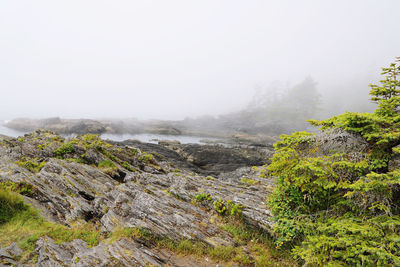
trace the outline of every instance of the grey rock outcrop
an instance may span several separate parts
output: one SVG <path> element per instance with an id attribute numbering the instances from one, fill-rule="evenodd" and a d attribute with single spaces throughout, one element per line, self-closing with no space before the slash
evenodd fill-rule
<path id="1" fill-rule="evenodd" d="M 69 141 L 51 132 L 40 130 L 20 138 L 0 137 L 0 182 L 10 181 L 17 184 L 29 185 L 30 191 L 25 196 L 26 201 L 42 211 L 42 215 L 49 220 L 67 225 L 76 220 L 82 220 L 99 225 L 103 232 L 108 233 L 120 227 L 137 227 L 148 230 L 155 235 L 175 240 L 187 239 L 200 241 L 211 246 L 236 246 L 235 241 L 229 233 L 219 227 L 215 220 L 216 214 L 212 207 L 212 203 L 193 203 L 194 197 L 200 193 L 209 194 L 215 200 L 220 199 L 243 205 L 243 219 L 256 228 L 267 230 L 272 225 L 270 212 L 264 203 L 273 182 L 272 178 L 260 178 L 258 171 L 248 168 L 238 170 L 227 176 L 215 177 L 199 175 L 185 168 L 178 170 L 167 158 L 155 160 L 139 148 L 121 144 L 110 145 L 92 136 L 82 137 Z M 36 242 L 37 266 L 143 266 L 147 264 L 158 266 L 182 266 L 179 258 L 165 252 L 156 251 L 154 246 L 131 239 L 122 239 L 111 244 L 102 243 L 89 249 L 83 240 L 75 240 L 58 245 L 50 237 L 43 237 Z M 3 253 L 12 264 L 13 257 L 5 248 Z M 242 181 L 243 177 L 255 180 L 254 184 L 250 185 Z M 104 162 L 112 165 L 101 167 Z"/>
<path id="2" fill-rule="evenodd" d="M 11 245 L 0 249 L 0 267 L 2 262 L 3 263 L 9 265 L 14 265 L 14 266 L 19 264 L 18 261 L 19 256 L 22 254 L 22 250 L 18 247 L 17 243 L 13 242 Z"/>
<path id="3" fill-rule="evenodd" d="M 36 266 L 46 267 L 63 266 L 83 267 L 92 266 L 98 266 L 102 267 L 113 266 L 185 266 L 189 267 L 208 266 L 219 266 L 211 260 L 207 259 L 200 260 L 193 257 L 187 257 L 177 256 L 166 250 L 161 250 L 142 240 L 135 240 L 124 238 L 110 244 L 102 243 L 94 247 L 89 248 L 86 242 L 79 240 L 75 240 L 57 245 L 50 237 L 45 237 L 40 239 L 37 243 L 36 253 L 38 254 L 38 258 Z"/>
<path id="4" fill-rule="evenodd" d="M 320 153 L 327 155 L 335 153 L 367 153 L 370 148 L 370 144 L 360 135 L 355 133 L 351 133 L 343 130 L 339 128 L 337 128 L 319 134 L 315 137 L 316 145 L 320 150 Z"/>
<path id="5" fill-rule="evenodd" d="M 178 168 L 182 168 L 206 175 L 218 175 L 225 172 L 230 172 L 243 167 L 250 166 L 260 166 L 269 163 L 269 158 L 273 155 L 273 150 L 269 147 L 263 147 L 243 145 L 227 146 L 216 144 L 210 145 L 188 144 L 182 144 L 176 141 L 160 141 L 159 145 L 144 143 L 133 140 L 127 140 L 122 142 L 117 142 L 109 141 L 113 144 L 120 144 L 134 146 L 154 155 L 159 160 L 167 159 Z"/>

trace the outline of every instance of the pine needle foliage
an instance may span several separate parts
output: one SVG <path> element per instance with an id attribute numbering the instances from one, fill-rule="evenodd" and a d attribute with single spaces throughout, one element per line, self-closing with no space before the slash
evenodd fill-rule
<path id="1" fill-rule="evenodd" d="M 277 186 L 267 201 L 275 218 L 274 229 L 276 246 L 292 248 L 292 254 L 306 265 L 317 266 L 400 266 L 400 168 L 389 168 L 390 160 L 400 153 L 398 146 L 400 142 L 400 57 L 396 62 L 383 69 L 384 78 L 379 85 L 370 85 L 371 100 L 379 105 L 373 113 L 358 113 L 348 112 L 323 121 L 310 120 L 311 124 L 325 131 L 339 128 L 360 136 L 369 143 L 369 150 L 364 157 L 353 158 L 349 153 L 337 152 L 321 154 L 314 133 L 299 132 L 281 136 L 281 140 L 275 144 L 276 152 L 268 169 L 270 174 L 277 177 Z"/>

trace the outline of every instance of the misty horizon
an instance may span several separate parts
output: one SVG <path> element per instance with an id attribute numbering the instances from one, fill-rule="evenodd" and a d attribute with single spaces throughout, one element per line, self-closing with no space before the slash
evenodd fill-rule
<path id="1" fill-rule="evenodd" d="M 0 83 L 1 92 L 0 107 L 0 119 L 11 119 L 19 117 L 40 118 L 54 117 L 71 118 L 127 118 L 180 120 L 188 117 L 217 116 L 246 109 L 259 87 L 265 88 L 275 81 L 294 86 L 310 75 L 316 83 L 324 107 L 342 112 L 345 108 L 363 111 L 360 101 L 368 105 L 368 83 L 378 83 L 380 70 L 399 56 L 400 38 L 400 26 L 397 22 L 398 1 L 359 1 L 248 1 L 244 2 L 226 1 L 205 1 L 197 2 L 175 1 L 112 1 L 71 1 L 64 3 L 49 1 L 2 2 L 0 11 L 1 48 Z M 348 102 L 340 104 L 342 98 Z"/>

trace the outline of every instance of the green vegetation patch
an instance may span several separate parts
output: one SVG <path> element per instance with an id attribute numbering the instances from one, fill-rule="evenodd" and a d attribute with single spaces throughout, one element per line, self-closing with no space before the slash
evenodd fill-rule
<path id="1" fill-rule="evenodd" d="M 64 155 L 70 154 L 75 152 L 75 147 L 76 141 L 73 141 L 66 143 L 62 145 L 52 152 L 56 155 L 57 158 L 63 159 L 66 156 Z"/>
<path id="2" fill-rule="evenodd" d="M 195 196 L 195 200 L 198 202 L 207 201 L 212 201 L 212 196 L 210 194 L 200 193 Z"/>
<path id="3" fill-rule="evenodd" d="M 234 262 L 247 265 L 264 266 L 294 266 L 297 264 L 272 247 L 271 242 L 265 234 L 246 226 L 242 222 L 235 221 L 228 224 L 224 224 L 221 228 L 232 234 L 242 247 L 234 246 L 211 246 L 199 241 L 186 239 L 178 240 L 174 240 L 166 237 L 155 235 L 145 229 L 137 228 L 119 228 L 112 232 L 106 242 L 114 242 L 124 238 L 130 238 L 150 241 L 160 248 L 166 248 L 176 253 L 184 255 L 193 255 L 199 258 L 209 257 L 213 260 L 227 262 Z M 251 247 L 250 251 L 250 255 L 243 250 L 244 246 Z"/>
<path id="4" fill-rule="evenodd" d="M 32 192 L 33 186 L 24 182 L 19 182 L 17 183 L 9 181 L 4 181 L 6 182 L 0 182 L 0 190 L 2 190 L 14 192 L 18 193 L 22 195 L 30 195 Z"/>
<path id="5" fill-rule="evenodd" d="M 118 169 L 116 165 L 110 160 L 103 160 L 98 163 L 98 167 L 104 171 L 106 173 L 112 175 L 116 174 Z"/>
<path id="6" fill-rule="evenodd" d="M 253 179 L 245 178 L 241 178 L 241 183 L 244 183 L 250 185 L 260 184 L 260 181 L 255 180 Z"/>
<path id="7" fill-rule="evenodd" d="M 212 202 L 212 206 L 216 212 L 220 215 L 235 216 L 240 217 L 244 206 L 238 203 L 235 203 L 231 200 L 229 200 L 225 201 L 219 198 L 214 201 L 213 202 L 213 198 L 210 194 L 200 193 L 194 196 L 195 203 L 196 202 L 200 202 L 204 204 L 211 204 Z"/>
<path id="8" fill-rule="evenodd" d="M 153 242 L 158 247 L 162 248 L 166 248 L 176 253 L 187 255 L 195 255 L 200 257 L 205 256 L 209 256 L 216 260 L 230 261 L 233 257 L 235 253 L 235 249 L 232 247 L 227 247 L 223 246 L 219 247 L 211 247 L 204 243 L 198 241 L 186 239 L 180 240 L 176 240 L 170 239 L 166 237 L 156 235 L 144 229 L 140 228 L 119 228 L 112 232 L 106 242 L 114 242 L 119 240 L 122 238 L 126 238 L 128 237 L 136 239 L 137 238 Z"/>
<path id="9" fill-rule="evenodd" d="M 109 160 L 103 160 L 99 162 L 98 165 L 99 168 L 116 168 L 115 164 L 111 161 Z"/>
<path id="10" fill-rule="evenodd" d="M 144 152 L 137 158 L 141 161 L 145 163 L 149 163 L 153 162 L 153 155 L 151 154 L 149 154 L 145 152 Z"/>
<path id="11" fill-rule="evenodd" d="M 15 215 L 22 214 L 26 213 L 29 209 L 29 207 L 24 203 L 23 198 L 18 195 L 7 190 L 1 189 L 0 190 L 0 225 L 10 221 Z"/>
<path id="12" fill-rule="evenodd" d="M 395 266 L 400 265 L 400 169 L 389 170 L 389 161 L 394 155 L 392 149 L 400 144 L 400 114 L 397 110 L 400 106 L 400 64 L 393 63 L 387 68 L 383 68 L 384 79 L 381 86 L 371 85 L 370 98 L 379 104 L 374 113 L 356 113 L 348 112 L 324 121 L 310 121 L 314 126 L 321 126 L 322 130 L 338 128 L 360 135 L 369 143 L 370 149 L 363 158 L 352 158 L 348 153 L 340 153 L 321 156 L 317 156 L 318 147 L 313 142 L 313 134 L 305 132 L 297 132 L 291 135 L 282 135 L 281 140 L 274 145 L 276 152 L 268 169 L 269 174 L 277 177 L 277 186 L 268 199 L 268 204 L 274 216 L 275 224 L 273 229 L 277 246 L 291 248 L 294 257 L 311 266 Z"/>
<path id="13" fill-rule="evenodd" d="M 200 241 L 184 239 L 180 240 L 174 240 L 167 237 L 156 235 L 145 229 L 139 228 L 126 228 L 121 227 L 116 229 L 107 236 L 103 234 L 91 224 L 73 225 L 71 229 L 62 225 L 48 222 L 43 219 L 36 210 L 24 203 L 23 198 L 16 193 L 2 187 L 0 190 L 0 247 L 8 246 L 13 242 L 18 242 L 19 247 L 24 251 L 21 257 L 21 262 L 27 262 L 34 257 L 33 253 L 35 248 L 36 243 L 41 237 L 48 236 L 54 240 L 58 244 L 76 239 L 84 240 L 91 247 L 103 242 L 110 244 L 124 238 L 128 238 L 144 240 L 148 241 L 150 245 L 171 250 L 172 252 L 184 255 L 193 255 L 200 258 L 208 257 L 217 261 L 230 262 L 234 262 L 247 265 L 264 266 L 268 265 L 283 266 L 295 266 L 294 262 L 280 254 L 271 246 L 267 234 L 253 228 L 246 226 L 241 222 L 236 220 L 232 221 L 227 221 L 221 228 L 227 231 L 233 235 L 236 242 L 241 246 L 210 246 Z M 15 188 L 13 184 L 7 184 L 8 187 Z M 75 259 L 76 263 L 80 259 Z"/>
<path id="14" fill-rule="evenodd" d="M 84 164 L 93 164 L 111 173 L 118 168 L 122 167 L 132 172 L 137 172 L 139 169 L 138 164 L 142 167 L 143 164 L 148 165 L 156 169 L 162 169 L 157 164 L 152 154 L 145 153 L 133 148 L 125 147 L 116 147 L 101 139 L 99 135 L 91 134 L 87 134 L 79 136 L 70 140 L 59 137 L 52 132 L 44 131 L 39 131 L 20 138 L 19 142 L 31 142 L 37 150 L 35 151 L 36 155 L 47 157 L 49 152 L 52 152 L 52 157 L 73 162 Z M 39 171 L 45 163 L 39 162 L 38 158 L 28 159 L 24 157 L 15 163 L 35 173 Z M 99 163 L 98 159 L 106 159 Z M 46 150 L 44 154 L 42 150 Z M 97 154 L 98 158 L 94 155 Z"/>
<path id="15" fill-rule="evenodd" d="M 124 161 L 122 164 L 122 167 L 132 172 L 136 172 L 136 169 L 131 166 L 128 162 Z"/>
<path id="16" fill-rule="evenodd" d="M 239 253 L 236 254 L 234 261 L 247 265 L 253 266 L 295 266 L 297 265 L 295 261 L 291 259 L 290 254 L 285 250 L 280 250 L 275 247 L 271 236 L 264 230 L 255 228 L 246 224 L 246 223 L 240 220 L 225 219 L 220 228 L 228 232 L 233 236 L 234 240 L 237 244 Z M 246 248 L 247 253 L 243 253 L 242 248 Z"/>
<path id="17" fill-rule="evenodd" d="M 100 232 L 95 229 L 94 226 L 88 224 L 71 228 L 58 224 L 47 222 L 40 216 L 38 211 L 27 205 L 19 194 L 0 188 L 0 247 L 4 247 L 9 245 L 13 242 L 18 242 L 18 244 L 24 251 L 22 258 L 23 262 L 34 249 L 36 241 L 41 237 L 48 236 L 54 239 L 58 244 L 76 239 L 81 239 L 87 242 L 89 246 L 96 246 L 102 238 Z"/>
<path id="18" fill-rule="evenodd" d="M 28 170 L 33 173 L 37 173 L 43 168 L 46 163 L 46 161 L 44 161 L 40 162 L 38 158 L 34 158 L 30 159 L 25 157 L 23 157 L 19 160 L 14 163 Z"/>

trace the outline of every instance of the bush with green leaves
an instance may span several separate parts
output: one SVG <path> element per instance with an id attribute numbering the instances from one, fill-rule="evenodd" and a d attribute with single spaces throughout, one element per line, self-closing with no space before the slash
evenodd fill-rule
<path id="1" fill-rule="evenodd" d="M 318 152 L 320 144 L 316 144 L 314 134 L 305 132 L 297 132 L 291 135 L 283 135 L 275 145 L 276 152 L 268 169 L 270 174 L 277 177 L 277 185 L 268 200 L 268 204 L 274 216 L 275 222 L 273 230 L 277 246 L 292 248 L 294 256 L 307 265 L 354 266 L 389 266 L 400 265 L 400 168 L 389 168 L 389 161 L 400 152 L 397 147 L 400 143 L 400 67 L 398 63 L 394 63 L 383 69 L 384 78 L 379 85 L 371 85 L 370 98 L 378 104 L 378 108 L 372 113 L 356 113 L 350 112 L 322 121 L 310 120 L 312 125 L 321 127 L 322 131 L 339 128 L 359 136 L 369 143 L 369 150 L 363 157 L 353 158 L 349 153 L 337 152 L 322 154 Z"/>
<path id="2" fill-rule="evenodd" d="M 231 200 L 227 200 L 226 203 L 227 210 L 229 213 L 229 215 L 239 217 L 241 216 L 244 206 L 238 203 L 235 203 Z"/>
<path id="3" fill-rule="evenodd" d="M 213 202 L 213 205 L 216 212 L 221 215 L 224 215 L 227 210 L 227 208 L 223 200 L 219 198 L 219 199 Z"/>
<path id="4" fill-rule="evenodd" d="M 31 158 L 23 157 L 19 160 L 14 163 L 28 170 L 33 173 L 37 173 L 43 168 L 46 163 L 46 161 L 40 161 L 40 159 L 38 158 Z"/>
<path id="5" fill-rule="evenodd" d="M 195 196 L 195 200 L 198 202 L 208 201 L 212 201 L 212 196 L 210 194 L 200 193 Z"/>
<path id="6" fill-rule="evenodd" d="M 145 152 L 144 152 L 137 158 L 141 161 L 145 163 L 149 163 L 153 162 L 153 155 L 151 154 L 149 154 Z"/>
<path id="7" fill-rule="evenodd" d="M 71 141 L 71 142 L 66 143 L 62 145 L 55 150 L 54 149 L 54 154 L 55 154 L 57 158 L 63 159 L 65 156 L 66 155 L 75 152 L 75 146 L 76 142 L 75 141 Z"/>
<path id="8" fill-rule="evenodd" d="M 231 200 L 229 200 L 225 201 L 220 198 L 219 198 L 214 201 L 213 202 L 213 198 L 210 194 L 200 193 L 194 196 L 194 198 L 196 202 L 201 202 L 205 204 L 211 204 L 211 202 L 214 209 L 219 215 L 223 215 L 239 217 L 241 216 L 243 208 L 245 208 L 246 207 L 238 203 L 235 203 Z"/>
<path id="9" fill-rule="evenodd" d="M 22 195 L 30 195 L 32 192 L 33 186 L 30 184 L 24 182 L 20 182 L 16 183 L 11 181 L 3 181 L 5 182 L 0 182 L 0 190 L 5 190 L 13 192 L 16 192 Z"/>

